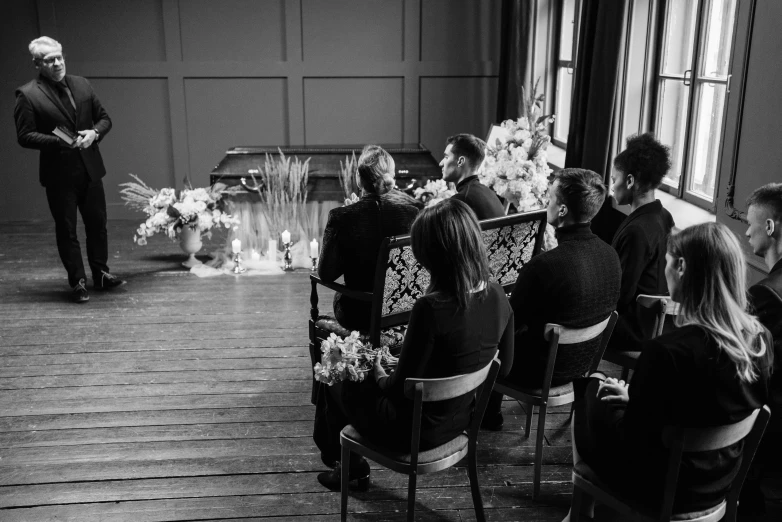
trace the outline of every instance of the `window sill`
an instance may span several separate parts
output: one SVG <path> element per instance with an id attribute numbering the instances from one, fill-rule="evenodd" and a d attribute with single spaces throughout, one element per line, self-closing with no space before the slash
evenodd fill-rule
<path id="1" fill-rule="evenodd" d="M 716 221 L 716 215 L 695 205 L 671 195 L 666 192 L 661 190 L 656 190 L 656 196 L 663 205 L 673 216 L 677 228 L 682 229 L 696 224 Z M 566 151 L 550 142 L 547 150 L 548 154 L 548 163 L 551 168 L 558 169 L 564 168 Z M 629 205 L 615 205 L 615 207 L 626 215 L 630 213 Z"/>

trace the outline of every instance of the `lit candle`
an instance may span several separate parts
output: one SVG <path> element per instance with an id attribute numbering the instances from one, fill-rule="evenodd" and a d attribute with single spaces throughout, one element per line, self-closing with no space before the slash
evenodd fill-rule
<path id="1" fill-rule="evenodd" d="M 267 254 L 267 260 L 272 262 L 276 262 L 277 260 L 276 256 L 277 250 L 277 241 L 275 240 L 269 240 L 269 246 Z"/>
<path id="2" fill-rule="evenodd" d="M 286 244 L 290 242 L 290 238 L 291 236 L 289 231 L 287 230 L 286 230 L 281 233 L 282 244 Z"/>
<path id="3" fill-rule="evenodd" d="M 241 251 L 241 243 L 240 239 L 237 238 L 232 241 L 232 249 L 233 253 L 240 253 Z"/>
<path id="4" fill-rule="evenodd" d="M 260 253 L 254 249 L 251 249 L 251 259 L 255 261 L 259 261 L 260 259 Z"/>
<path id="5" fill-rule="evenodd" d="M 313 258 L 317 258 L 319 253 L 318 251 L 319 245 L 316 239 L 313 239 L 310 243 L 310 257 Z"/>

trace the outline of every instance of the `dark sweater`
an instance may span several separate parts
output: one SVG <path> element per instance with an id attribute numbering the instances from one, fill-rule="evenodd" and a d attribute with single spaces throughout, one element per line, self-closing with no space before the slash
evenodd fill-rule
<path id="1" fill-rule="evenodd" d="M 638 294 L 668 295 L 667 283 L 664 274 L 666 262 L 667 239 L 674 225 L 674 221 L 670 213 L 663 208 L 659 199 L 642 206 L 629 214 L 615 234 L 612 245 L 619 255 L 622 272 L 621 289 L 617 310 L 620 316 L 609 349 L 629 349 L 629 344 L 638 340 L 648 339 L 651 335 L 649 329 L 651 324 L 639 309 L 635 301 Z"/>
<path id="2" fill-rule="evenodd" d="M 615 310 L 618 298 L 621 274 L 618 256 L 612 248 L 592 233 L 588 223 L 563 227 L 556 230 L 558 247 L 534 257 L 521 269 L 517 283 L 510 299 L 517 327 L 515 346 L 514 365 L 509 379 L 525 386 L 539 386 L 542 382 L 549 347 L 543 338 L 545 323 L 554 323 L 577 328 L 593 325 L 603 320 Z M 557 384 L 571 380 L 587 370 L 599 344 L 599 340 L 564 347 L 558 351 L 553 383 Z"/>
<path id="3" fill-rule="evenodd" d="M 667 467 L 668 452 L 662 444 L 662 429 L 667 425 L 694 427 L 715 426 L 738 422 L 767 401 L 770 362 L 766 356 L 761 362 L 761 376 L 754 384 L 738 380 L 734 365 L 704 330 L 697 326 L 689 325 L 643 343 L 640 357 L 629 388 L 629 403 L 613 404 L 600 401 L 589 387 L 576 412 L 575 440 L 581 457 L 608 484 L 651 506 L 660 503 Z M 679 487 L 674 506 L 674 512 L 705 509 L 720 502 L 740 466 L 742 442 L 722 450 L 685 454 L 679 474 Z"/>
<path id="4" fill-rule="evenodd" d="M 466 178 L 456 185 L 457 193 L 452 198 L 466 203 L 475 213 L 479 221 L 504 216 L 505 212 L 498 195 L 491 189 L 480 182 L 477 175 L 473 175 Z"/>
<path id="5" fill-rule="evenodd" d="M 320 277 L 327 281 L 333 281 L 343 275 L 345 285 L 352 290 L 372 291 L 380 244 L 385 237 L 407 234 L 419 209 L 408 203 L 409 197 L 396 190 L 380 196 L 371 194 L 363 196 L 357 203 L 332 209 L 324 232 L 323 247 L 319 262 L 318 272 Z M 343 296 L 337 292 L 334 300 L 335 318 L 346 328 L 360 330 L 368 328 L 371 308 L 367 302 L 357 301 Z"/>

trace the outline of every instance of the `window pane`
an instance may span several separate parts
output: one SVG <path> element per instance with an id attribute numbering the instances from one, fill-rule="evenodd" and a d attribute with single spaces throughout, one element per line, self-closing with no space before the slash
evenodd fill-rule
<path id="1" fill-rule="evenodd" d="M 568 73 L 568 69 L 565 67 L 558 68 L 556 100 L 554 131 L 554 138 L 566 142 L 568 137 L 570 116 L 570 110 L 572 95 L 572 89 L 573 75 Z"/>
<path id="2" fill-rule="evenodd" d="M 704 83 L 699 85 L 695 103 L 695 117 L 694 146 L 691 153 L 692 161 L 692 168 L 687 185 L 687 190 L 707 199 L 713 200 L 717 167 L 719 159 L 719 149 L 724 111 L 726 91 L 725 85 Z"/>
<path id="3" fill-rule="evenodd" d="M 572 60 L 573 37 L 575 33 L 575 0 L 564 0 L 560 33 L 560 47 L 559 54 L 560 60 L 567 61 Z"/>
<path id="4" fill-rule="evenodd" d="M 727 77 L 736 7 L 736 0 L 710 0 L 704 22 L 704 30 L 705 44 L 703 52 L 703 62 L 701 74 L 709 76 Z"/>
<path id="5" fill-rule="evenodd" d="M 678 187 L 683 167 L 683 156 L 686 134 L 686 125 L 688 106 L 689 87 L 684 85 L 680 80 L 662 80 L 660 87 L 660 105 L 658 109 L 658 117 L 656 125 L 659 140 L 671 148 L 671 154 L 672 168 L 664 179 L 666 184 Z"/>
<path id="6" fill-rule="evenodd" d="M 666 32 L 664 38 L 664 45 L 662 65 L 663 74 L 675 74 L 680 75 L 691 68 L 697 16 L 697 1 L 669 0 L 666 5 Z"/>

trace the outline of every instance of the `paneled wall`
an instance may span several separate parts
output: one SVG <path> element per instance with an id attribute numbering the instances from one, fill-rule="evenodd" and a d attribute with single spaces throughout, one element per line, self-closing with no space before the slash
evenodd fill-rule
<path id="1" fill-rule="evenodd" d="M 2 63 L 10 75 L 1 80 L 4 87 L 0 107 L 5 117 L 0 133 L 6 144 L 0 151 L 3 181 L 10 190 L 3 193 L 1 220 L 48 218 L 43 191 L 37 182 L 37 153 L 17 147 L 12 119 L 13 89 L 36 76 L 25 47 L 30 40 L 44 33 L 63 43 L 69 73 L 89 77 L 115 126 L 101 146 L 109 172 L 105 180 L 110 217 L 133 217 L 122 205 L 116 188 L 132 171 L 153 186 L 180 186 L 189 174 L 194 184 L 207 184 L 209 172 L 229 147 L 239 145 L 352 144 L 363 143 L 423 143 L 439 159 L 447 136 L 461 131 L 485 135 L 496 111 L 500 0 L 46 0 L 17 0 L 3 4 Z"/>

